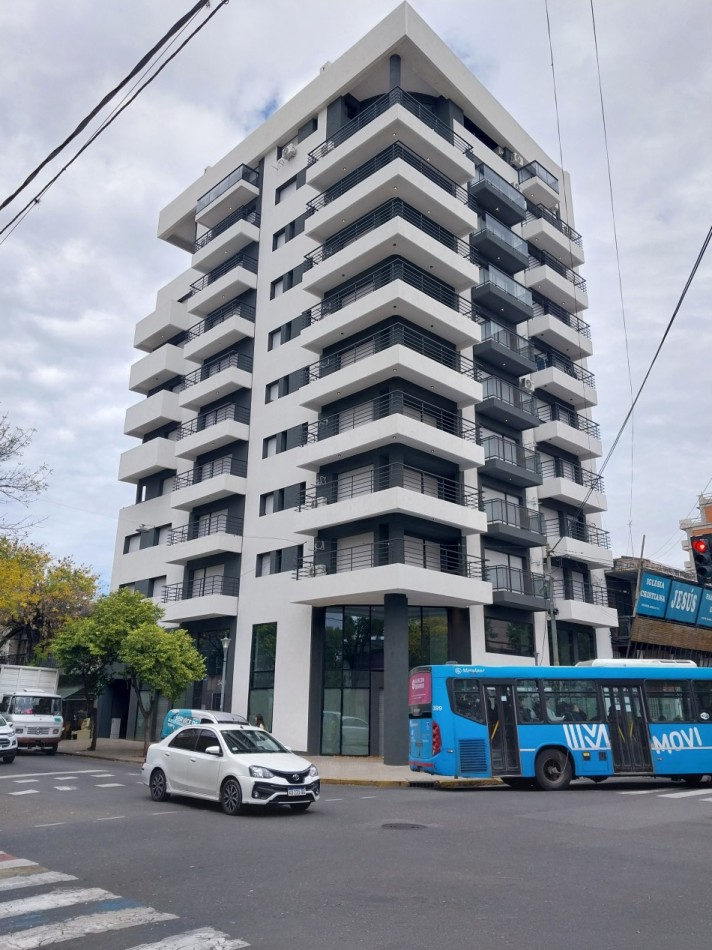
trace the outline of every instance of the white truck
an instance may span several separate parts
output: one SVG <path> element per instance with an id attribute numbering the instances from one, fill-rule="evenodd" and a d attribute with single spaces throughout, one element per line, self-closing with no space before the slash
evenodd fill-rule
<path id="1" fill-rule="evenodd" d="M 59 674 L 58 670 L 49 668 L 9 665 L 0 665 L 0 714 L 14 726 L 19 749 L 40 748 L 48 754 L 56 753 L 63 730 L 62 701 L 57 691 Z"/>

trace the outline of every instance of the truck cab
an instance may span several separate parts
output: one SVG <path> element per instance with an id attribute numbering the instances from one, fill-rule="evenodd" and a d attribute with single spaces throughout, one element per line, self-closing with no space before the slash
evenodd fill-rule
<path id="1" fill-rule="evenodd" d="M 63 727 L 61 697 L 55 693 L 29 687 L 22 687 L 13 690 L 3 689 L 0 698 L 0 713 L 14 727 L 19 749 L 40 748 L 48 754 L 56 753 Z"/>

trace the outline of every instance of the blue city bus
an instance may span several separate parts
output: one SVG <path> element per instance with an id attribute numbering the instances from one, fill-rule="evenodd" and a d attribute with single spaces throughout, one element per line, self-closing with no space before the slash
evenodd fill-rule
<path id="1" fill-rule="evenodd" d="M 696 784 L 712 772 L 712 668 L 700 668 L 688 661 L 594 661 L 572 667 L 486 666 L 450 664 L 413 668 L 409 681 L 410 768 L 416 771 L 455 777 L 497 777 L 513 788 L 565 789 L 574 778 L 587 778 L 599 783 L 610 776 L 660 776 Z"/>

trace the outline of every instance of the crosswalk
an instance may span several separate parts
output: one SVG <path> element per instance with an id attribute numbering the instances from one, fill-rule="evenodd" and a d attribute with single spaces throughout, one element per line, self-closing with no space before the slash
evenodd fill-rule
<path id="1" fill-rule="evenodd" d="M 702 802 L 712 802 L 712 790 L 709 786 L 699 789 L 688 789 L 680 791 L 663 791 L 658 788 L 623 790 L 618 791 L 617 794 L 628 796 L 641 796 L 646 795 L 666 799 L 673 799 L 696 798 Z"/>
<path id="2" fill-rule="evenodd" d="M 97 887 L 83 887 L 75 876 L 45 868 L 31 860 L 0 851 L 0 949 L 5 950 L 33 950 L 71 941 L 72 950 L 92 950 L 96 945 L 91 936 L 117 931 L 126 931 L 125 950 L 236 950 L 250 946 L 244 941 L 209 927 L 180 931 L 152 942 L 135 942 L 142 937 L 138 929 L 160 924 L 172 929 L 180 927 L 181 920 L 176 914 L 162 912 Z"/>

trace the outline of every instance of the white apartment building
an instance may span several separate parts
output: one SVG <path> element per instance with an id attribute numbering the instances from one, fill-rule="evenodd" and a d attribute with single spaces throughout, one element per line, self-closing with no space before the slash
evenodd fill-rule
<path id="1" fill-rule="evenodd" d="M 161 211 L 158 237 L 186 251 L 186 271 L 158 292 L 155 310 L 136 325 L 135 345 L 143 354 L 131 368 L 130 391 L 144 397 L 127 410 L 125 432 L 140 441 L 121 456 L 119 479 L 136 485 L 136 502 L 120 512 L 112 587 L 130 586 L 164 604 L 166 621 L 188 628 L 208 660 L 208 678 L 184 698 L 193 707 L 219 703 L 224 639 L 228 636 L 226 708 L 254 717 L 258 713 L 289 746 L 316 754 L 376 754 L 392 765 L 407 761 L 407 672 L 425 663 L 548 664 L 554 628 L 560 663 L 611 655 L 609 630 L 617 615 L 608 605 L 603 570 L 613 565 L 608 538 L 599 521 L 607 502 L 595 465 L 601 451 L 594 376 L 585 366 L 592 353 L 581 238 L 574 228 L 569 179 L 405 2 Z"/>

